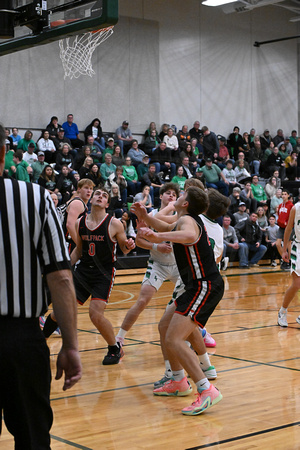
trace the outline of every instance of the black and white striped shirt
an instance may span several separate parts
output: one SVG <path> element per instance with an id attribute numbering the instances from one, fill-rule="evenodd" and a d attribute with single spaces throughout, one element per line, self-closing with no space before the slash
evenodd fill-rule
<path id="1" fill-rule="evenodd" d="M 42 275 L 64 269 L 70 269 L 69 258 L 61 226 L 57 217 L 53 203 L 48 191 L 38 185 L 3 177 L 0 177 L 0 316 L 7 316 L 19 318 L 32 318 L 40 316 L 47 310 L 47 303 Z"/>

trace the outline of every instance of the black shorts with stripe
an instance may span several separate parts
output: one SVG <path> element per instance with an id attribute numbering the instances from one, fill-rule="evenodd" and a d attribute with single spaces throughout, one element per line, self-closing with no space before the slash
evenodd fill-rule
<path id="1" fill-rule="evenodd" d="M 209 279 L 200 280 L 196 280 L 191 287 L 188 287 L 184 293 L 177 298 L 175 302 L 176 306 L 176 313 L 189 317 L 200 326 L 204 327 L 216 307 L 222 298 L 224 293 L 224 281 L 220 274 L 218 274 L 214 277 Z"/>
<path id="2" fill-rule="evenodd" d="M 114 282 L 116 270 L 114 267 L 111 267 L 109 271 L 99 271 L 99 269 L 95 267 L 84 264 L 81 261 L 75 268 L 73 275 L 74 283 L 76 294 L 77 300 L 81 305 L 85 303 L 91 295 L 91 300 L 101 300 L 107 302 L 109 298 Z"/>

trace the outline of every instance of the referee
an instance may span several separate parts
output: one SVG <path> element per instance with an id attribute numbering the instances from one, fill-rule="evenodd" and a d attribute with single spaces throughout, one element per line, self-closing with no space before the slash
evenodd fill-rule
<path id="1" fill-rule="evenodd" d="M 52 201 L 48 192 L 38 185 L 19 181 L 3 176 L 5 148 L 5 129 L 0 124 L 0 350 L 0 411 L 3 415 L 7 429 L 14 437 L 16 450 L 50 450 L 50 430 L 53 418 L 50 402 L 50 387 L 51 377 L 49 357 L 49 350 L 39 326 L 39 318 L 47 309 L 47 301 L 42 280 L 46 280 L 51 293 L 52 303 L 62 334 L 62 347 L 57 359 L 56 380 L 65 375 L 63 390 L 70 388 L 81 378 L 81 364 L 79 356 L 77 339 L 76 302 L 68 254 L 65 246 L 63 233 L 58 221 Z"/>

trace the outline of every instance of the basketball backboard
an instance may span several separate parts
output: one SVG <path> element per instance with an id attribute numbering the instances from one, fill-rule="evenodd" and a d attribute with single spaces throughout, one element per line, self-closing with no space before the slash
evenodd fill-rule
<path id="1" fill-rule="evenodd" d="M 0 39 L 0 56 L 34 46 L 49 43 L 70 36 L 115 25 L 118 20 L 118 0 L 98 0 L 96 1 L 80 0 L 7 0 L 8 4 L 12 5 L 12 10 L 10 13 L 7 8 L 1 8 L 1 1 L 0 4 L 0 37 L 8 36 L 3 30 L 8 20 L 9 26 L 9 39 Z"/>

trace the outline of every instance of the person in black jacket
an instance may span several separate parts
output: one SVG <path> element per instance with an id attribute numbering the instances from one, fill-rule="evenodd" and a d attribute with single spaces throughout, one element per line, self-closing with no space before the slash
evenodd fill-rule
<path id="1" fill-rule="evenodd" d="M 61 153 L 59 152 L 56 156 L 56 161 L 55 170 L 59 172 L 61 172 L 63 164 L 64 165 L 66 165 L 70 167 L 73 167 L 73 158 L 71 154 L 70 153 L 71 148 L 69 144 L 68 145 L 67 143 L 63 145 Z"/>
<path id="2" fill-rule="evenodd" d="M 235 225 L 235 229 L 239 242 L 239 252 L 240 268 L 258 267 L 258 262 L 263 256 L 267 250 L 266 246 L 261 244 L 262 238 L 262 232 L 257 222 L 257 214 L 253 212 L 247 220 L 239 222 Z M 248 258 L 249 252 L 250 250 L 253 254 L 249 262 Z"/>
<path id="3" fill-rule="evenodd" d="M 70 168 L 66 164 L 62 166 L 62 171 L 60 175 L 58 176 L 56 188 L 61 192 L 62 196 L 62 203 L 66 203 L 71 197 L 73 192 L 76 191 L 77 187 L 77 181 L 74 176 L 71 172 L 72 169 L 68 169 Z"/>
<path id="4" fill-rule="evenodd" d="M 244 143 L 243 138 L 239 133 L 240 130 L 238 126 L 235 126 L 232 133 L 229 136 L 227 144 L 231 150 L 232 153 L 231 153 L 235 160 L 239 159 L 238 158 L 238 152 L 243 151 L 243 147 Z"/>
<path id="5" fill-rule="evenodd" d="M 276 169 L 277 171 L 278 169 L 280 178 L 283 179 L 285 178 L 285 164 L 281 156 L 277 147 L 274 147 L 273 151 L 272 152 L 268 157 L 266 163 L 266 168 L 270 176 L 271 176 Z"/>
<path id="6" fill-rule="evenodd" d="M 56 116 L 52 116 L 50 121 L 46 128 L 46 129 L 49 133 L 49 137 L 52 141 L 53 140 L 58 137 L 58 132 L 61 127 L 62 126 L 58 123 L 58 119 Z"/>
<path id="7" fill-rule="evenodd" d="M 92 120 L 92 121 L 86 128 L 84 132 L 86 143 L 88 143 L 87 140 L 88 140 L 88 136 L 93 136 L 95 141 L 100 145 L 102 152 L 105 148 L 105 141 L 103 135 L 100 119 L 96 118 Z"/>
<path id="8" fill-rule="evenodd" d="M 161 142 L 158 148 L 154 151 L 152 155 L 151 162 L 155 164 L 157 174 L 159 172 L 161 172 L 168 173 L 169 179 L 170 180 L 175 176 L 176 170 L 176 165 L 172 162 L 171 151 L 170 149 L 166 147 L 166 143 L 165 142 Z"/>

